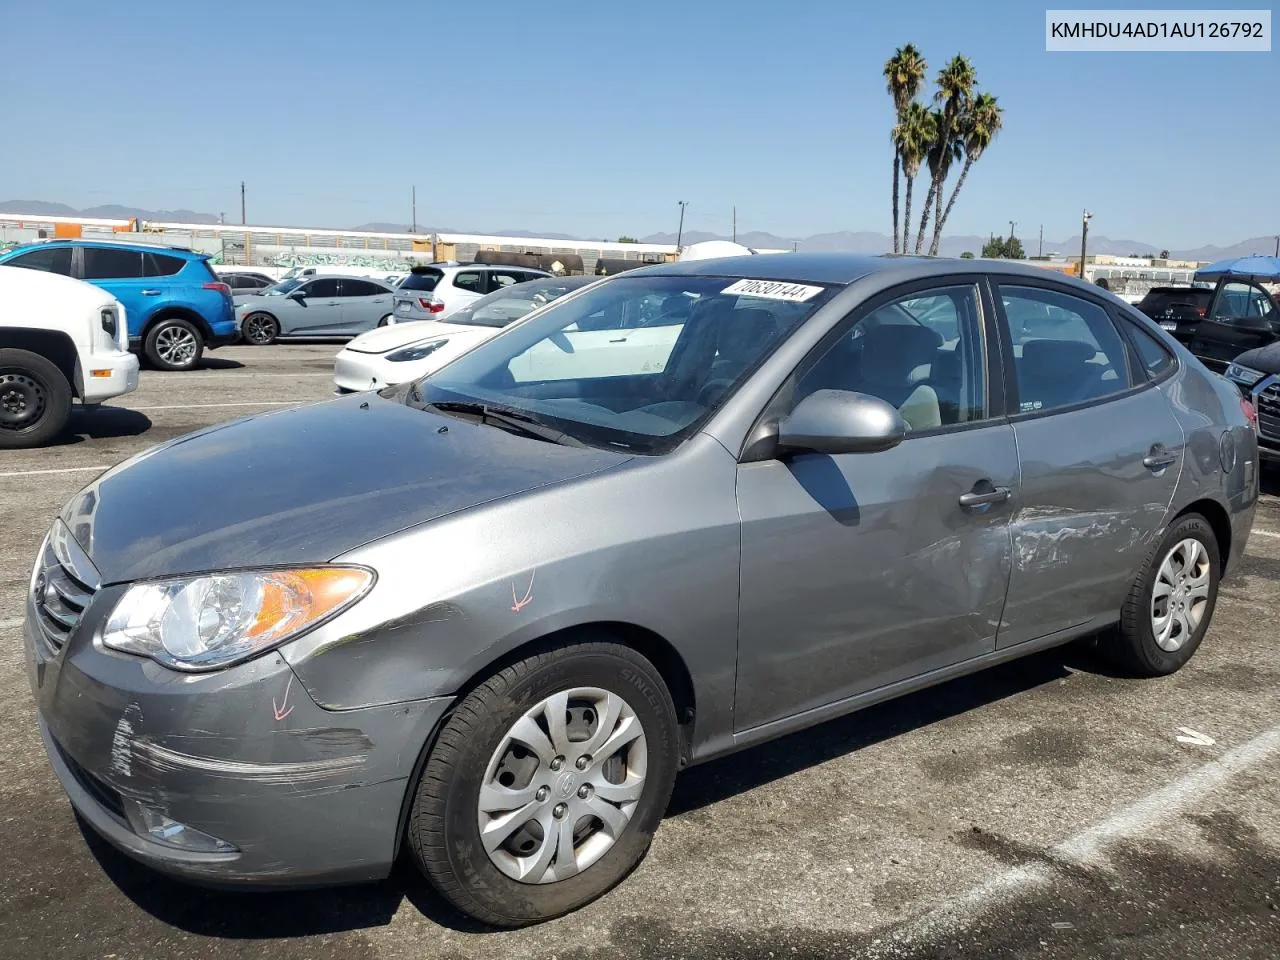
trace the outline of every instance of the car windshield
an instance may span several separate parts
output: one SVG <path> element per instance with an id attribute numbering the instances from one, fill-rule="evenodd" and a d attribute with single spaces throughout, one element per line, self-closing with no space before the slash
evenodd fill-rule
<path id="1" fill-rule="evenodd" d="M 733 277 L 646 275 L 614 278 L 549 306 L 544 312 L 486 342 L 406 390 L 405 401 L 412 405 L 483 415 L 486 410 L 519 417 L 558 430 L 575 442 L 642 453 L 666 453 L 695 431 L 732 394 L 768 354 L 831 295 L 831 288 L 780 281 L 745 280 Z"/>
<path id="2" fill-rule="evenodd" d="M 294 278 L 296 279 L 286 279 L 260 292 L 262 296 L 283 296 L 302 285 L 303 280 Z"/>
<path id="3" fill-rule="evenodd" d="M 508 286 L 483 297 L 445 318 L 442 322 L 471 326 L 504 327 L 527 314 L 596 279 L 592 276 L 533 281 Z"/>

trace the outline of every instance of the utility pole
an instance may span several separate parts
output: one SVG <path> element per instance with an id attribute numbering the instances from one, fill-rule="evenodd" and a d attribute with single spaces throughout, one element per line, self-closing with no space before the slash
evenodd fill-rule
<path id="1" fill-rule="evenodd" d="M 1014 237 L 1016 225 L 1016 221 L 1010 220 L 1010 234 L 1009 238 L 1011 242 Z"/>
<path id="2" fill-rule="evenodd" d="M 797 252 L 798 248 L 798 241 L 793 241 L 793 252 Z"/>
<path id="3" fill-rule="evenodd" d="M 412 188 L 412 220 L 411 233 L 417 233 L 416 208 L 416 184 Z"/>
<path id="4" fill-rule="evenodd" d="M 1039 230 L 1039 237 L 1038 256 L 1043 257 L 1043 226 L 1041 223 Z"/>
<path id="5" fill-rule="evenodd" d="M 240 186 L 242 225 L 247 224 L 246 212 L 245 189 L 245 183 L 242 179 Z"/>
<path id="6" fill-rule="evenodd" d="M 1086 210 L 1082 214 L 1082 234 L 1080 264 L 1080 279 L 1085 281 L 1085 273 L 1088 224 L 1093 215 Z"/>
<path id="7" fill-rule="evenodd" d="M 1276 243 L 1276 247 L 1275 256 L 1280 258 L 1280 235 L 1275 236 Z"/>
<path id="8" fill-rule="evenodd" d="M 732 226 L 732 239 L 736 244 L 736 203 L 733 207 Z"/>
<path id="9" fill-rule="evenodd" d="M 677 253 L 679 253 L 682 248 L 682 240 L 683 224 L 685 209 L 687 205 L 687 201 L 677 201 L 680 208 L 680 215 L 677 240 Z"/>

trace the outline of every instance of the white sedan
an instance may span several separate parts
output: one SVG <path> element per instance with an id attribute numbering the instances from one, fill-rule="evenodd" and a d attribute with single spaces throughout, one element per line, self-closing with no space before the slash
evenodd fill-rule
<path id="1" fill-rule="evenodd" d="M 350 341 L 336 357 L 334 373 L 335 392 L 340 394 L 376 389 L 417 379 L 435 371 L 476 345 L 499 333 L 504 327 L 546 304 L 600 278 L 578 276 L 535 280 L 506 287 L 488 295 L 451 314 L 447 319 L 394 324 L 369 331 Z"/>

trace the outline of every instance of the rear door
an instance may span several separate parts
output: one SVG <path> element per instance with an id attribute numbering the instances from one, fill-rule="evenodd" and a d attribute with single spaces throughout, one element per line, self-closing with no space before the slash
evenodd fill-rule
<path id="1" fill-rule="evenodd" d="M 80 274 L 81 278 L 105 289 L 125 306 L 131 338 L 140 336 L 145 321 L 169 295 L 169 286 L 164 278 L 145 276 L 144 252 L 135 248 L 85 245 L 78 248 L 81 257 Z"/>
<path id="2" fill-rule="evenodd" d="M 1184 449 L 1183 432 L 1164 395 L 1137 364 L 1106 303 L 1043 280 L 1005 278 L 998 286 L 1002 347 L 1006 362 L 1006 386 L 1019 459 L 1021 496 L 1011 522 L 1013 565 L 997 644 L 1001 649 L 1094 621 L 1100 624 L 1115 620 L 1142 559 L 1162 527 L 1179 476 Z"/>
<path id="3" fill-rule="evenodd" d="M 341 333 L 355 335 L 376 327 L 383 317 L 391 316 L 394 307 L 391 290 L 377 283 L 362 279 L 343 278 L 340 282 L 340 294 L 342 314 Z"/>
<path id="4" fill-rule="evenodd" d="M 1253 284 L 1237 281 L 1218 284 L 1205 322 L 1200 323 L 1190 345 L 1191 352 L 1215 365 L 1228 363 L 1247 350 L 1268 344 L 1277 339 L 1277 331 L 1280 327 L 1280 317 L 1272 300 L 1265 290 Z"/>

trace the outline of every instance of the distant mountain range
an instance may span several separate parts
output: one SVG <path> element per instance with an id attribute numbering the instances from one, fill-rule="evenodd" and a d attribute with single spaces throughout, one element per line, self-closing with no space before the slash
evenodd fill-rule
<path id="1" fill-rule="evenodd" d="M 794 246 L 807 251 L 838 250 L 877 253 L 892 249 L 892 238 L 885 233 L 864 231 L 843 231 L 822 233 L 804 237 L 786 237 L 758 231 L 738 233 L 738 242 L 756 249 L 790 249 Z M 149 210 L 110 204 L 78 210 L 62 203 L 20 200 L 0 202 L 0 212 L 55 216 L 156 220 L 206 224 L 219 223 L 215 215 L 187 210 Z M 1206 245 L 1201 247 L 1169 250 L 1172 257 L 1208 261 L 1253 254 L 1271 254 L 1275 248 L 1275 237 L 1262 235 L 1227 246 Z M 1088 250 L 1091 254 L 1142 255 L 1157 254 L 1161 248 L 1146 242 L 1090 235 Z M 452 227 L 419 225 L 419 232 L 466 233 L 513 237 L 579 240 L 583 238 L 561 233 L 519 229 L 479 230 L 458 230 Z M 939 253 L 944 256 L 957 256 L 964 252 L 979 254 L 987 238 L 974 235 L 949 235 L 942 238 Z M 1044 252 L 1078 256 L 1081 238 L 1077 235 L 1061 241 L 1044 241 Z M 407 232 L 410 226 L 404 223 L 371 222 L 341 229 L 375 232 Z M 685 244 L 731 237 L 699 231 L 686 231 L 682 237 Z M 656 233 L 638 239 L 643 243 L 674 244 L 677 238 L 675 233 Z M 1034 256 L 1038 251 L 1038 239 L 1022 238 L 1027 253 Z"/>

